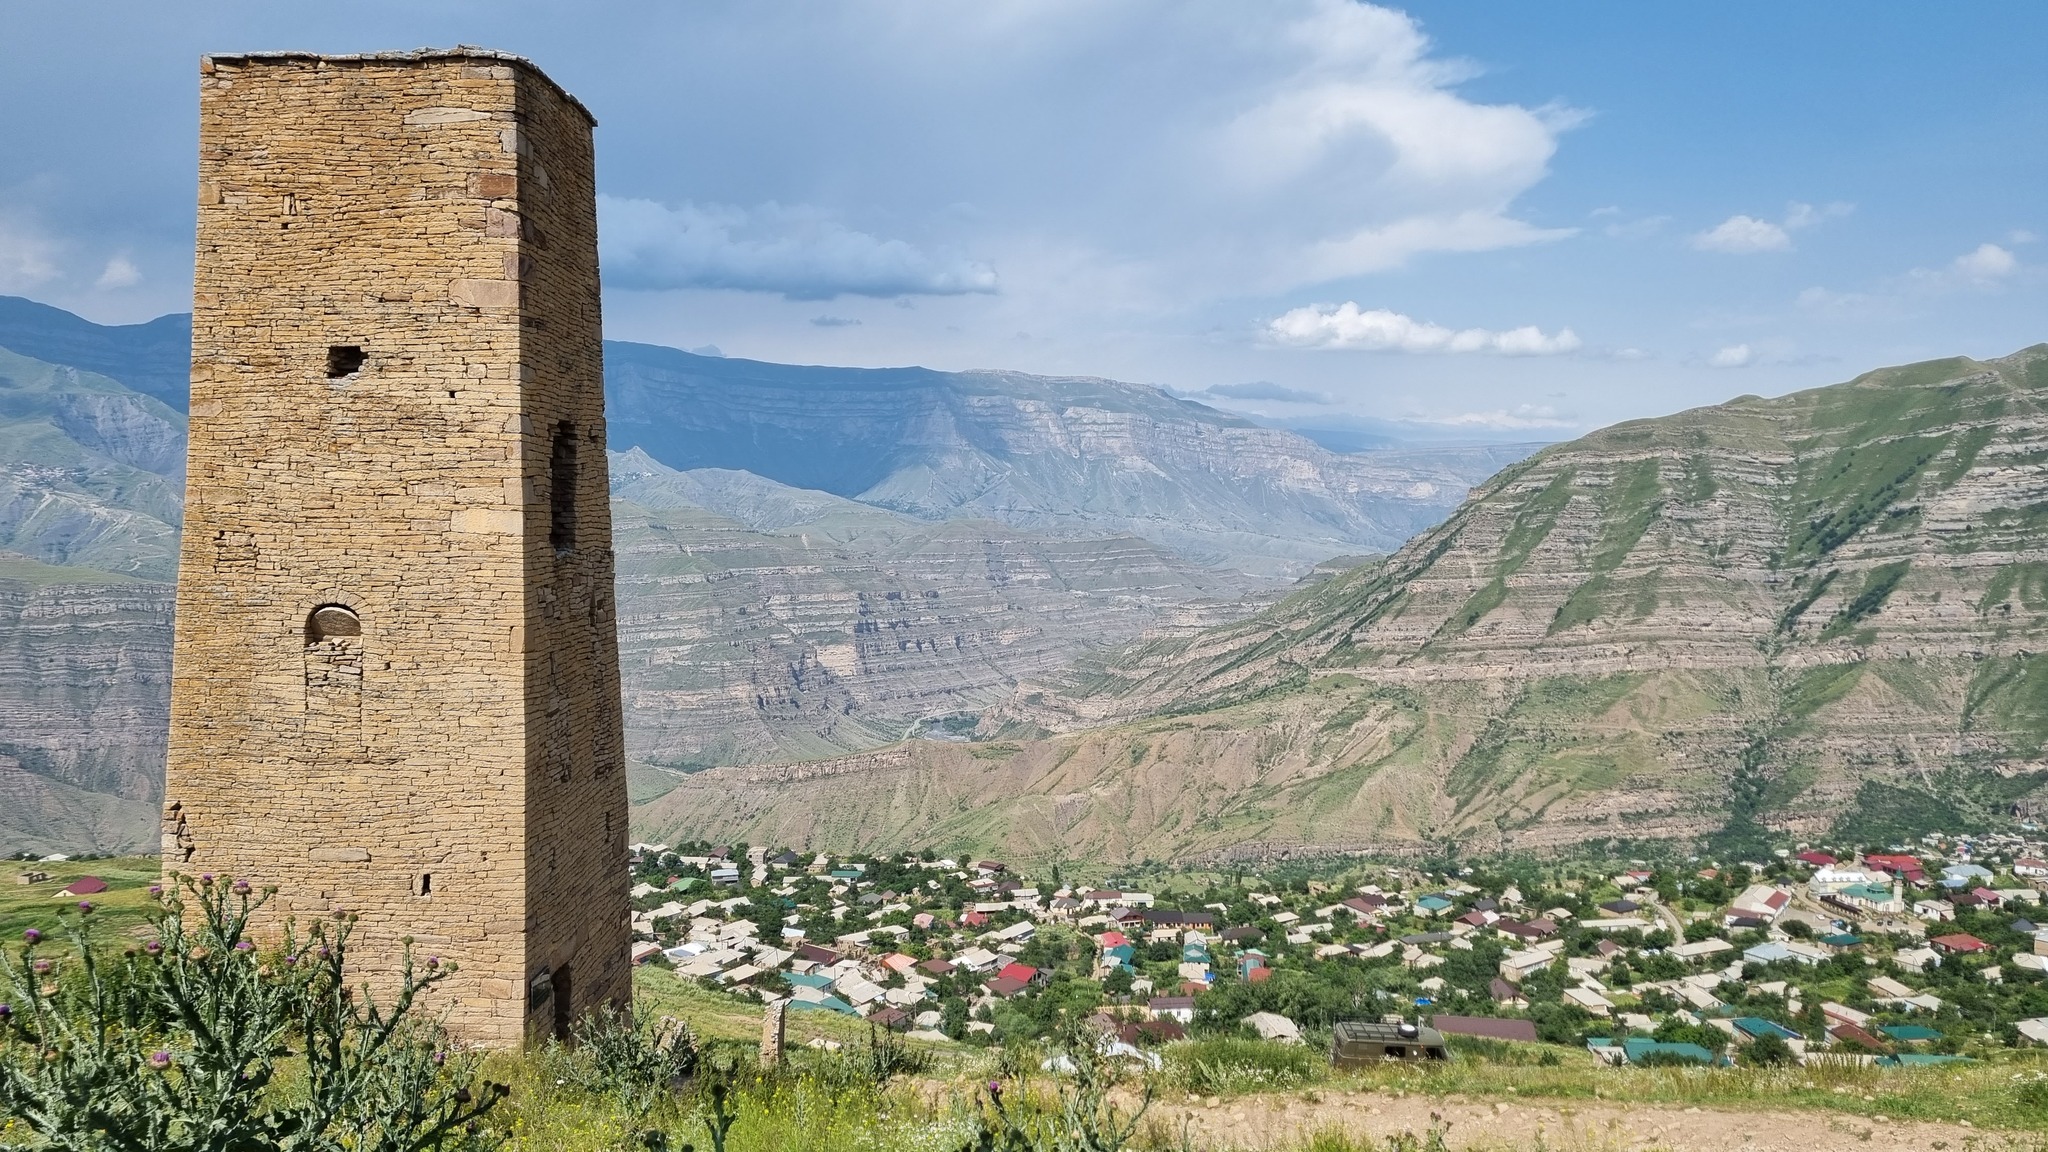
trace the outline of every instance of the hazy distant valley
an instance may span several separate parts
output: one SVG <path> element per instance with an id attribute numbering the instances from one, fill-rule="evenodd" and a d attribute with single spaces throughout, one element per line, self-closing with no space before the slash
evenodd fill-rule
<path id="1" fill-rule="evenodd" d="M 1023 685 L 1061 676 L 1076 660 L 1151 631 L 1162 637 L 1234 621 L 1268 605 L 1329 557 L 1387 551 L 1451 513 L 1469 488 L 1534 446 L 1411 447 L 1351 455 L 1141 386 L 1016 374 L 808 368 L 704 357 L 648 345 L 607 346 L 621 646 L 629 743 L 639 797 L 651 798 L 706 765 L 795 762 L 873 749 L 911 735 L 961 739 Z M 183 456 L 184 318 L 107 329 L 28 301 L 0 298 L 0 698 L 0 840 L 27 847 L 118 848 L 153 843 L 162 763 Z"/>

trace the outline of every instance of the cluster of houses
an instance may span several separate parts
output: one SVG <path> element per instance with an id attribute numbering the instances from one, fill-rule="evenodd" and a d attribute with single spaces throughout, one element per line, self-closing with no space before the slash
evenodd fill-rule
<path id="1" fill-rule="evenodd" d="M 1908 1018 L 1941 1019 L 1944 999 L 1915 978 L 1964 966 L 1975 980 L 1996 984 L 2012 973 L 2048 974 L 2048 929 L 2017 949 L 1944 928 L 1962 911 L 1999 914 L 2014 932 L 2036 932 L 2023 915 L 2048 887 L 2048 848 L 1996 838 L 1934 838 L 1913 852 L 1835 853 L 1805 846 L 1741 868 L 1741 888 L 1727 888 L 1730 873 L 1707 867 L 1627 870 L 1552 906 L 1531 906 L 1512 883 L 1485 890 L 1460 877 L 1382 868 L 1382 881 L 1344 888 L 1311 882 L 1285 891 L 1263 884 L 1198 907 L 1165 907 L 1146 891 L 1033 886 L 1001 862 L 914 858 L 834 860 L 822 854 L 677 852 L 660 845 L 635 845 L 634 962 L 668 964 L 679 977 L 807 1010 L 845 1014 L 934 1040 L 993 1033 L 1003 1003 L 1033 997 L 1058 977 L 1099 981 L 1109 1006 L 1093 1022 L 1124 1045 L 1179 1038 L 1215 988 L 1267 983 L 1279 969 L 1354 962 L 1402 970 L 1401 1014 L 1425 1017 L 1444 1035 L 1536 1041 L 1536 1019 L 1551 1004 L 1573 1010 L 1599 1059 L 1622 1064 L 1658 1055 L 1720 1058 L 1703 1044 L 1654 1040 L 1677 1025 L 1735 1050 L 1770 1035 L 1796 1055 L 1832 1048 L 1912 1060 L 1946 1058 L 1912 1050 L 1945 1034 Z M 1801 971 L 1826 969 L 1839 984 L 1851 956 L 1859 985 L 1854 995 L 1809 995 Z M 1299 1040 L 1304 1022 L 1262 1009 L 1241 1022 L 1272 1040 Z M 1710 905 L 1671 896 L 1705 880 L 1724 896 Z M 2020 1038 L 2048 1044 L 2048 1018 L 2014 1022 Z M 1077 954 L 1033 947 L 1051 925 Z M 1485 957 L 1482 966 L 1449 963 L 1461 952 Z"/>

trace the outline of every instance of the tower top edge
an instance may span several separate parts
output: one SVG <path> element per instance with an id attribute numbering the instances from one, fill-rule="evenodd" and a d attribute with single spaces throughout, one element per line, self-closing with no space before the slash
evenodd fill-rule
<path id="1" fill-rule="evenodd" d="M 245 52 L 214 52 L 201 55 L 202 66 L 283 63 L 416 65 L 450 61 L 486 61 L 520 68 L 546 84 L 567 103 L 579 111 L 594 128 L 598 122 L 586 105 L 529 59 L 520 55 L 469 45 L 458 45 L 452 48 L 423 47 L 409 51 L 335 54 L 288 50 Z"/>

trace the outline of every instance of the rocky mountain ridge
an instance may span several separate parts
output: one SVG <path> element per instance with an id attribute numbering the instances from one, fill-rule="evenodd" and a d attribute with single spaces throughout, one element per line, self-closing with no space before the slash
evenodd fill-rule
<path id="1" fill-rule="evenodd" d="M 651 829 L 838 846 L 871 838 L 1027 853 L 1058 841 L 1067 851 L 1127 859 L 1312 850 L 1541 849 L 1601 838 L 1754 838 L 1760 826 L 1897 833 L 1919 820 L 1964 827 L 2036 804 L 2048 774 L 2048 667 L 2038 659 L 2048 601 L 2048 345 L 1993 361 L 1945 360 L 1874 372 L 1842 385 L 1626 423 L 1541 452 L 1481 486 L 1453 516 L 1380 563 L 1345 572 L 1247 620 L 1118 652 L 1081 676 L 1036 686 L 984 723 L 991 742 L 972 750 L 908 746 L 846 765 L 724 770 L 674 791 L 645 814 Z"/>
<path id="2" fill-rule="evenodd" d="M 923 519 L 981 518 L 1056 537 L 1137 536 L 1203 565 L 1278 580 L 1297 578 L 1329 555 L 1390 549 L 1449 513 L 1470 486 L 1534 446 L 1412 448 L 1348 455 L 1334 453 L 1293 432 L 1265 426 L 1152 388 L 1096 378 L 1035 376 L 1006 372 L 936 372 L 925 369 L 826 369 L 701 356 L 666 348 L 615 342 L 607 344 L 608 414 L 614 444 L 636 445 L 670 467 L 735 469 Z"/>
<path id="3" fill-rule="evenodd" d="M 1152 629 L 1192 630 L 1251 613 L 1330 554 L 1359 551 L 1440 514 L 1514 446 L 1392 452 L 1386 466 L 1339 457 L 1298 438 L 1138 386 L 1013 375 L 819 369 L 760 364 L 608 344 L 613 444 L 651 444 L 613 456 L 629 745 L 643 799 L 707 763 L 799 760 L 871 748 L 913 733 L 958 738 L 1022 682 L 1055 675 L 1076 657 Z M 163 753 L 170 618 L 182 489 L 186 317 L 109 329 L 30 301 L 0 297 L 0 801 L 0 845 L 112 849 L 150 842 Z M 849 496 L 719 464 L 736 462 L 803 478 L 805 468 L 885 466 Z M 826 469 L 819 482 L 858 481 Z"/>

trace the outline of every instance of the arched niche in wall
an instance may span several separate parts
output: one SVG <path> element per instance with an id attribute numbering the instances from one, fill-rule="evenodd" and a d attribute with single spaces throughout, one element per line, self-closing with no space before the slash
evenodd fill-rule
<path id="1" fill-rule="evenodd" d="M 362 698 L 364 659 L 364 637 L 361 617 L 353 610 L 339 603 L 316 606 L 304 620 L 305 730 L 309 744 L 317 747 L 358 749 L 362 742 Z"/>

